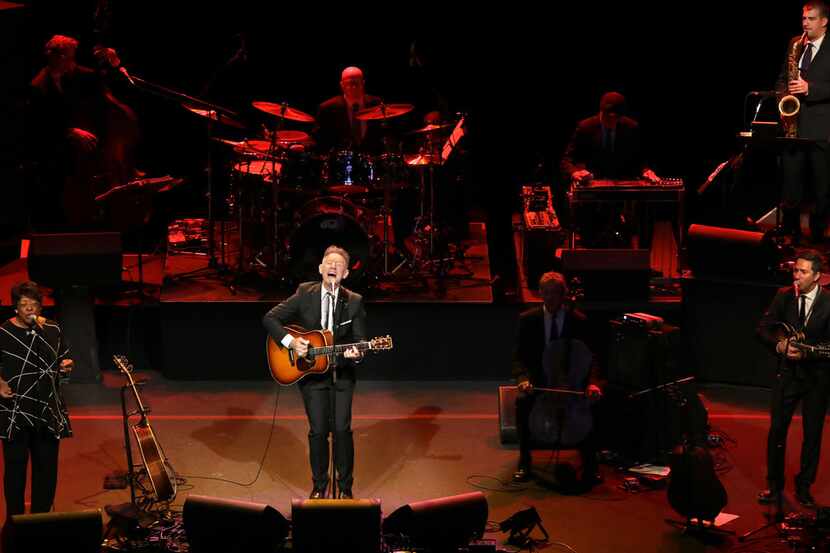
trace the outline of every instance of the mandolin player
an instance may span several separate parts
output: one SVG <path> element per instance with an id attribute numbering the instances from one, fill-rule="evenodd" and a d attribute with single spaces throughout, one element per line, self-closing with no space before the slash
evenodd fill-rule
<path id="1" fill-rule="evenodd" d="M 575 339 L 590 344 L 586 315 L 567 304 L 568 286 L 562 274 L 555 272 L 547 272 L 540 277 L 539 288 L 544 304 L 521 313 L 519 320 L 517 342 L 514 354 L 513 375 L 516 379 L 519 392 L 516 402 L 516 421 L 520 450 L 518 467 L 513 476 L 514 482 L 525 482 L 531 478 L 531 448 L 533 441 L 529 425 L 529 418 L 535 402 L 541 392 L 534 391 L 534 387 L 543 387 L 551 384 L 551 375 L 546 374 L 543 361 L 544 353 L 549 343 L 561 339 Z M 592 428 L 586 438 L 579 446 L 583 469 L 581 485 L 587 489 L 602 481 L 596 457 L 595 433 Z M 596 363 L 592 362 L 584 380 L 578 387 L 590 400 L 597 400 L 602 394 Z"/>
<path id="2" fill-rule="evenodd" d="M 780 289 L 760 321 L 758 332 L 760 337 L 780 357 L 779 368 L 773 387 L 767 449 L 767 488 L 759 493 L 758 499 L 761 504 L 779 504 L 785 484 L 785 454 L 788 430 L 795 410 L 800 401 L 802 410 L 803 436 L 799 471 L 795 477 L 795 497 L 802 505 L 810 507 L 816 505 L 809 489 L 816 479 L 819 462 L 823 427 L 830 389 L 830 359 L 824 359 L 798 344 L 815 345 L 830 342 L 830 296 L 819 284 L 823 263 L 819 252 L 808 250 L 798 255 L 793 268 L 793 286 Z"/>
<path id="3" fill-rule="evenodd" d="M 351 422 L 351 409 L 355 380 L 354 365 L 362 359 L 362 353 L 354 346 L 344 352 L 343 359 L 336 360 L 335 367 L 323 374 L 310 374 L 301 379 L 299 385 L 309 423 L 309 451 L 313 482 L 310 499 L 325 499 L 330 481 L 328 472 L 330 455 L 328 435 L 334 433 L 334 463 L 337 474 L 338 498 L 352 499 L 354 450 Z M 310 330 L 331 330 L 335 344 L 366 341 L 366 316 L 362 296 L 343 287 L 340 282 L 348 276 L 350 258 L 347 251 L 337 246 L 330 246 L 325 250 L 319 269 L 322 281 L 301 283 L 294 294 L 268 312 L 263 319 L 263 323 L 271 338 L 302 357 L 307 354 L 309 341 L 301 337 L 295 337 L 286 330 L 284 325 L 295 324 Z M 335 417 L 330 416 L 332 404 L 335 410 Z M 331 428 L 332 417 L 335 428 Z"/>

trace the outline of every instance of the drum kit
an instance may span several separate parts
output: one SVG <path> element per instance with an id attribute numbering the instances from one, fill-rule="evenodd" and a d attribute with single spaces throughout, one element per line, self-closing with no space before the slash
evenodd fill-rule
<path id="1" fill-rule="evenodd" d="M 257 101 L 252 103 L 254 108 L 277 119 L 274 128 L 263 127 L 262 136 L 237 140 L 212 135 L 211 140 L 228 147 L 232 160 L 229 166 L 231 184 L 225 202 L 239 230 L 239 258 L 235 270 L 238 275 L 265 271 L 279 279 L 296 280 L 319 278 L 318 267 L 323 250 L 332 243 L 343 247 L 351 254 L 350 281 L 357 286 L 368 285 L 370 279 L 380 280 L 393 274 L 407 264 L 414 274 L 426 272 L 431 266 L 435 236 L 434 170 L 443 163 L 440 154 L 445 139 L 453 127 L 453 123 L 432 123 L 408 133 L 414 140 L 416 152 L 404 154 L 392 147 L 385 136 L 383 153 L 371 154 L 350 149 L 337 149 L 327 152 L 316 152 L 314 140 L 306 131 L 283 129 L 286 122 L 309 124 L 315 121 L 312 116 L 284 103 Z M 395 253 L 390 219 L 392 199 L 400 190 L 414 188 L 420 203 L 420 212 L 413 224 L 414 242 L 422 246 L 407 254 L 397 250 L 403 261 L 390 271 L 390 255 Z M 370 125 L 377 124 L 385 128 L 388 122 L 412 111 L 412 104 L 381 104 L 355 112 L 354 117 Z M 216 111 L 187 107 L 191 112 L 231 129 L 246 128 L 238 119 Z"/>

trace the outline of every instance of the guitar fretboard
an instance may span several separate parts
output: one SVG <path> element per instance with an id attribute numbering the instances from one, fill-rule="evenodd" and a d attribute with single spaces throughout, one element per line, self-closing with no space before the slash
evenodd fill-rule
<path id="1" fill-rule="evenodd" d="M 309 348 L 309 355 L 321 355 L 340 354 L 353 347 L 357 348 L 358 351 L 365 351 L 371 349 L 371 342 L 360 342 L 356 343 L 336 345 L 319 347 Z"/>

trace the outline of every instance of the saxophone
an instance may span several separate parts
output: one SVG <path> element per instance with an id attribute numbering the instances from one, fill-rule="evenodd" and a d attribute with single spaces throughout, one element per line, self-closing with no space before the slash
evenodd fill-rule
<path id="1" fill-rule="evenodd" d="M 779 114 L 784 128 L 786 137 L 797 137 L 798 131 L 798 127 L 797 118 L 800 111 L 800 100 L 794 95 L 785 93 L 780 99 L 778 105 Z M 790 81 L 796 80 L 800 77 L 800 73 L 798 63 L 803 51 L 806 38 L 806 31 L 802 36 L 793 38 L 788 48 L 787 65 L 787 82 L 786 87 Z"/>

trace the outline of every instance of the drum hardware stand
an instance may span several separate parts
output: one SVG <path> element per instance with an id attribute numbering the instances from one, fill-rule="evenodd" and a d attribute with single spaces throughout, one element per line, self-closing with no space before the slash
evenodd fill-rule
<path id="1" fill-rule="evenodd" d="M 216 259 L 215 231 L 213 172 L 213 164 L 211 151 L 214 117 L 216 121 L 231 120 L 238 115 L 235 112 L 206 101 L 149 81 L 133 74 L 131 76 L 133 81 L 147 91 L 161 97 L 206 110 L 208 114 L 207 133 L 207 165 L 206 169 L 208 210 L 208 270 L 220 270 L 220 264 Z M 224 263 L 224 223 L 221 230 L 223 265 Z M 191 276 L 202 270 L 187 273 Z"/>

